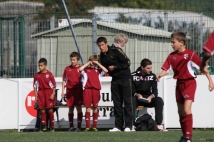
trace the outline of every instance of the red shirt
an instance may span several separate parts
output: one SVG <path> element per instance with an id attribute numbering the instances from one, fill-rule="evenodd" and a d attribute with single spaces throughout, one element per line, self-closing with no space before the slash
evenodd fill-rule
<path id="1" fill-rule="evenodd" d="M 66 84 L 66 88 L 70 88 L 68 89 L 75 88 L 82 88 L 81 79 L 81 75 L 79 71 L 80 66 L 76 67 L 68 66 L 64 69 L 63 77 L 62 78 L 64 82 L 65 80 Z"/>
<path id="2" fill-rule="evenodd" d="M 82 76 L 82 81 L 81 79 L 83 86 L 83 88 L 86 89 L 94 89 L 101 90 L 101 86 L 100 77 L 104 76 L 105 74 L 105 72 L 104 71 L 93 68 L 86 68 L 81 72 Z"/>
<path id="3" fill-rule="evenodd" d="M 36 88 L 40 89 L 38 90 L 43 89 L 52 89 L 56 87 L 56 83 L 53 75 L 50 71 L 45 72 L 47 73 L 37 72 L 34 76 L 33 87 Z"/>
<path id="4" fill-rule="evenodd" d="M 214 31 L 209 37 L 205 44 L 203 48 L 203 50 L 211 54 L 212 56 L 214 53 Z"/>
<path id="5" fill-rule="evenodd" d="M 199 69 L 200 63 L 201 65 L 201 60 L 195 52 L 191 50 L 187 49 L 183 52 L 172 52 L 167 58 L 162 67 L 162 69 L 168 72 L 170 69 L 171 68 L 174 72 L 174 79 L 186 79 L 195 78 L 196 76 L 194 72 L 194 67 L 198 69 Z"/>

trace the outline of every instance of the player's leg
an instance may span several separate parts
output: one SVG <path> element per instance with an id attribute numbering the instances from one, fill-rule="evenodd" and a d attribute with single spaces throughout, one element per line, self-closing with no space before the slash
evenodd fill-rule
<path id="1" fill-rule="evenodd" d="M 49 118 L 50 122 L 50 131 L 54 132 L 54 113 L 52 108 L 48 109 Z"/>
<path id="2" fill-rule="evenodd" d="M 163 98 L 157 97 L 155 98 L 153 98 L 150 103 L 153 108 L 154 106 L 155 110 L 155 120 L 157 124 L 157 125 L 161 125 L 163 120 L 163 109 L 164 103 L 162 99 Z"/>
<path id="3" fill-rule="evenodd" d="M 83 103 L 86 108 L 85 117 L 86 127 L 85 131 L 90 131 L 90 114 L 91 110 L 92 98 L 92 94 L 91 89 L 85 89 L 83 92 Z"/>
<path id="4" fill-rule="evenodd" d="M 82 111 L 83 97 L 83 93 L 82 88 L 78 89 L 74 89 L 77 90 L 74 92 L 76 92 L 74 96 L 74 105 L 76 106 L 77 112 L 77 127 L 76 131 L 78 132 L 81 131 L 81 127 L 83 114 Z"/>
<path id="5" fill-rule="evenodd" d="M 54 131 L 54 114 L 53 109 L 56 104 L 56 98 L 55 96 L 53 100 L 50 99 L 50 98 L 53 92 L 53 90 L 51 89 L 47 89 L 49 90 L 45 90 L 46 102 L 46 107 L 48 110 L 50 125 L 51 132 L 52 131 Z"/>
<path id="6" fill-rule="evenodd" d="M 73 89 L 66 89 L 66 101 L 67 105 L 69 108 L 68 114 L 69 126 L 69 130 L 67 131 L 74 131 L 75 130 L 73 125 L 73 121 L 74 113 L 73 115 L 74 107 L 74 100 L 73 93 Z"/>
<path id="7" fill-rule="evenodd" d="M 41 119 L 42 129 L 44 131 L 46 131 L 46 117 L 45 102 L 45 96 L 43 91 L 39 90 L 38 89 L 38 93 L 37 100 L 38 98 L 37 102 L 38 100 L 38 106 L 40 110 Z"/>
<path id="8" fill-rule="evenodd" d="M 191 140 L 192 138 L 192 132 L 193 120 L 191 108 L 192 108 L 192 102 L 194 101 L 194 97 L 196 88 L 196 82 L 193 78 L 192 80 L 188 80 L 184 82 L 181 84 L 179 89 L 180 89 L 182 97 L 183 101 L 177 101 L 178 105 L 178 111 L 179 113 L 181 126 L 183 127 L 183 138 L 186 139 Z"/>
<path id="9" fill-rule="evenodd" d="M 93 93 L 92 97 L 93 111 L 93 123 L 92 130 L 94 131 L 98 131 L 97 128 L 98 115 L 98 111 L 97 107 L 98 109 L 98 105 L 100 98 L 100 91 L 98 90 L 93 89 L 92 92 L 93 90 L 92 95 Z"/>

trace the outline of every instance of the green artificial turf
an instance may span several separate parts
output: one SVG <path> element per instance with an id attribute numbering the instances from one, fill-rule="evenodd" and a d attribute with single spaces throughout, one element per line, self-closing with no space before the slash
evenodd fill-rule
<path id="1" fill-rule="evenodd" d="M 163 132 L 152 132 L 154 131 L 146 132 L 111 132 L 111 133 L 107 131 L 91 132 L 68 132 L 64 131 L 46 132 L 0 132 L 0 142 L 19 142 L 17 141 L 24 142 L 37 142 L 35 141 L 44 142 L 178 142 L 180 138 L 181 134 L 181 130 L 171 130 L 173 131 Z M 212 130 L 207 131 L 199 130 L 195 130 L 193 133 L 193 142 L 214 142 L 214 131 Z"/>

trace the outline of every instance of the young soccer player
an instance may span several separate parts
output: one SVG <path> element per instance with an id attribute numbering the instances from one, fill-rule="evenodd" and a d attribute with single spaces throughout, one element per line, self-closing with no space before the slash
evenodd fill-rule
<path id="1" fill-rule="evenodd" d="M 185 45 L 186 40 L 186 36 L 184 33 L 180 32 L 176 32 L 171 35 L 171 43 L 172 47 L 174 50 L 167 58 L 162 67 L 162 71 L 157 77 L 158 80 L 162 77 L 167 74 L 171 67 L 174 72 L 174 79 L 177 79 L 176 90 L 176 99 L 178 108 L 178 112 L 180 119 L 180 124 L 182 129 L 183 135 L 181 138 L 180 142 L 191 142 L 192 138 L 192 132 L 193 118 L 191 110 L 192 102 L 194 101 L 194 97 L 196 88 L 195 74 L 194 73 L 193 67 L 199 69 L 199 67 L 201 63 L 201 59 L 197 56 L 195 52 L 186 48 Z M 206 74 L 207 77 L 210 82 L 211 80 L 209 74 Z"/>
<path id="2" fill-rule="evenodd" d="M 33 85 L 35 94 L 35 97 L 38 102 L 38 106 L 41 111 L 42 130 L 45 131 L 46 131 L 46 109 L 48 109 L 49 116 L 50 122 L 50 129 L 53 133 L 54 131 L 54 118 L 53 107 L 55 106 L 56 102 L 55 94 L 56 84 L 54 77 L 52 73 L 46 69 L 47 67 L 47 61 L 45 58 L 41 58 L 38 63 L 39 69 L 40 71 L 35 74 L 34 77 Z"/>
<path id="3" fill-rule="evenodd" d="M 69 106 L 68 119 L 69 119 L 70 127 L 68 131 L 74 131 L 78 132 L 81 131 L 82 118 L 83 116 L 82 109 L 83 97 L 83 93 L 81 81 L 81 75 L 79 72 L 80 65 L 79 64 L 80 56 L 78 52 L 72 52 L 70 55 L 70 57 L 71 65 L 66 67 L 64 70 L 63 76 L 62 79 L 63 79 L 62 84 L 62 92 L 61 96 L 64 97 L 65 92 L 65 88 L 66 88 L 66 92 L 67 106 Z M 77 112 L 77 127 L 75 130 L 73 123 L 73 119 L 74 115 L 73 110 L 74 112 L 74 106 L 76 106 Z"/>
<path id="4" fill-rule="evenodd" d="M 96 55 L 91 55 L 89 58 L 89 62 L 82 66 L 79 70 L 80 71 L 82 75 L 83 90 L 83 103 L 86 108 L 85 119 L 86 123 L 86 127 L 85 131 L 90 131 L 90 120 L 91 104 L 93 107 L 92 106 L 93 111 L 93 123 L 92 130 L 95 131 L 99 131 L 97 130 L 98 112 L 98 108 L 97 110 L 99 99 L 100 101 L 100 94 L 101 86 L 100 77 L 106 75 L 104 74 L 108 72 L 108 70 L 98 62 L 98 56 Z M 100 69 L 97 68 L 99 67 Z"/>
<path id="5" fill-rule="evenodd" d="M 205 44 L 203 48 L 204 52 L 202 58 L 202 62 L 200 68 L 201 73 L 203 73 L 208 74 L 209 72 L 208 67 L 207 69 L 209 58 L 210 60 L 211 55 L 213 55 L 214 51 L 214 31 L 209 37 Z M 209 89 L 210 87 L 212 91 L 214 89 L 214 85 L 213 82 L 214 81 L 210 82 Z"/>

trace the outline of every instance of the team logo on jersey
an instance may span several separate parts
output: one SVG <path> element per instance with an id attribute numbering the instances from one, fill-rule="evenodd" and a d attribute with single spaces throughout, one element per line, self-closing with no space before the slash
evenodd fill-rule
<path id="1" fill-rule="evenodd" d="M 190 96 L 186 94 L 185 96 L 184 94 L 184 98 L 188 98 Z"/>
<path id="2" fill-rule="evenodd" d="M 172 60 L 176 60 L 176 57 L 172 57 Z"/>
<path id="3" fill-rule="evenodd" d="M 141 76 L 133 76 L 133 81 L 138 81 L 145 80 L 146 81 L 153 80 L 153 76 L 147 76 L 144 78 Z"/>
<path id="4" fill-rule="evenodd" d="M 187 59 L 188 58 L 188 54 L 184 54 L 184 59 Z"/>
<path id="5" fill-rule="evenodd" d="M 46 78 L 49 78 L 49 75 L 47 73 Z"/>

